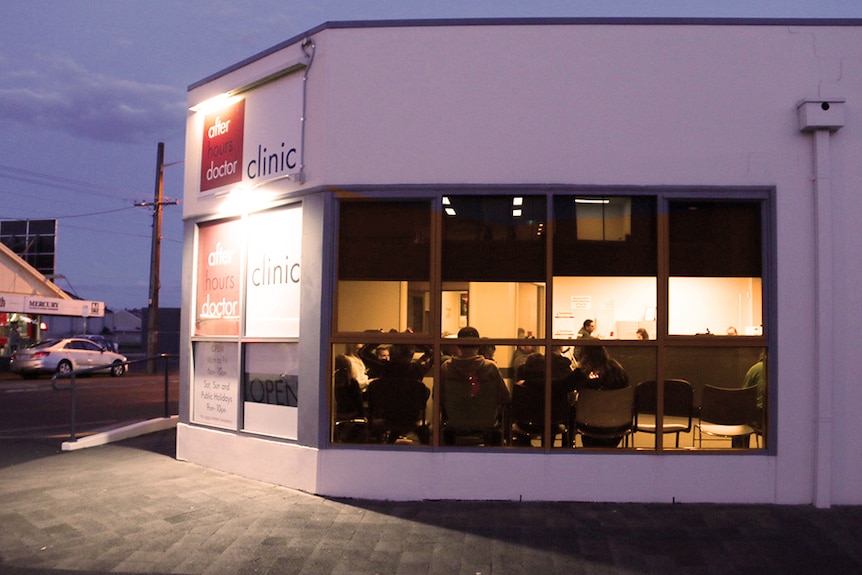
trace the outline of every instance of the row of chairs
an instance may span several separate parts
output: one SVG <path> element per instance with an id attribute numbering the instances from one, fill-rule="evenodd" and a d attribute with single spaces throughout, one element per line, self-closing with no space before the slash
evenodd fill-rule
<path id="1" fill-rule="evenodd" d="M 701 447 L 704 435 L 720 438 L 749 438 L 753 435 L 759 439 L 763 432 L 757 405 L 757 388 L 726 388 L 704 385 L 699 406 L 695 404 L 694 388 L 687 380 L 669 379 L 664 381 L 663 398 L 663 417 L 660 429 L 657 422 L 658 386 L 656 381 L 644 381 L 635 386 L 616 390 L 579 390 L 573 425 L 573 446 L 577 435 L 601 438 L 623 436 L 626 446 L 630 435 L 639 433 L 675 435 L 675 446 L 679 447 L 681 434 L 694 432 L 693 440 Z"/>
<path id="2" fill-rule="evenodd" d="M 699 407 L 695 405 L 693 386 L 686 380 L 668 379 L 664 381 L 662 427 L 658 428 L 656 411 L 658 392 L 657 381 L 645 381 L 634 386 L 616 390 L 579 390 L 575 409 L 571 409 L 564 391 L 553 390 L 551 432 L 555 442 L 558 436 L 562 445 L 576 446 L 578 437 L 603 438 L 622 437 L 625 446 L 633 433 L 675 435 L 675 446 L 679 447 L 681 434 L 694 432 L 693 440 L 701 447 L 704 434 L 721 438 L 749 437 L 753 435 L 759 439 L 763 432 L 757 407 L 757 388 L 730 389 L 704 385 Z M 544 435 L 544 395 L 528 390 L 515 388 L 511 409 L 500 414 L 493 400 L 482 402 L 480 398 L 466 399 L 449 394 L 446 406 L 447 420 L 443 428 L 446 443 L 457 443 L 459 438 L 477 438 L 476 442 L 504 444 L 520 437 L 529 442 Z M 382 418 L 383 413 L 366 419 L 356 389 L 350 402 L 336 396 L 337 404 L 354 406 L 336 420 L 336 440 L 349 440 L 346 436 L 361 434 L 353 440 L 366 441 L 377 435 L 384 442 L 393 442 L 398 436 L 411 431 L 417 431 L 423 444 L 430 440 L 422 409 L 419 413 L 404 413 L 396 407 L 415 402 L 387 393 L 370 405 L 380 404 L 384 408 L 378 411 L 392 413 L 399 412 L 397 417 Z M 396 401 L 384 406 L 385 397 L 395 397 Z M 414 430 L 412 424 L 414 416 L 420 418 L 419 424 Z M 427 395 L 416 400 L 423 406 Z M 474 399 L 480 399 L 475 406 L 467 407 Z"/>

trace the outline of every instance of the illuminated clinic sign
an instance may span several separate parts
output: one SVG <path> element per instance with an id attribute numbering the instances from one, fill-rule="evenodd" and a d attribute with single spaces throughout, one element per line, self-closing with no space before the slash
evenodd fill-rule
<path id="1" fill-rule="evenodd" d="M 241 100 L 231 105 L 205 117 L 204 124 L 201 175 L 200 188 L 202 192 L 223 186 L 236 184 L 242 181 L 242 173 L 245 100 Z"/>
<path id="2" fill-rule="evenodd" d="M 302 77 L 296 74 L 291 74 L 254 89 L 238 100 L 232 98 L 227 105 L 204 115 L 202 131 L 202 150 L 200 176 L 200 191 L 205 192 L 237 184 L 258 185 L 267 181 L 286 177 L 299 171 L 301 139 Z"/>

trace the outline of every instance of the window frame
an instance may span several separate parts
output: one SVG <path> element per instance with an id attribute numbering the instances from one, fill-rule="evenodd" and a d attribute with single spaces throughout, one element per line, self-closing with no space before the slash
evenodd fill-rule
<path id="1" fill-rule="evenodd" d="M 775 454 L 775 382 L 777 377 L 776 274 L 776 189 L 768 186 L 701 186 L 679 187 L 599 186 L 465 186 L 376 187 L 362 186 L 342 188 L 336 197 L 333 228 L 334 249 L 331 327 L 327 344 L 328 366 L 333 366 L 332 345 L 352 343 L 419 343 L 433 347 L 435 357 L 439 357 L 446 342 L 440 334 L 440 295 L 442 291 L 442 255 L 443 197 L 489 195 L 538 195 L 546 198 L 546 262 L 544 335 L 531 343 L 546 350 L 557 345 L 571 345 L 571 340 L 553 338 L 552 313 L 554 269 L 554 201 L 559 196 L 652 197 L 656 204 L 656 331 L 647 341 L 621 340 L 600 340 L 613 354 L 613 348 L 637 346 L 654 349 L 656 380 L 661 381 L 665 376 L 668 349 L 730 347 L 767 349 L 769 354 L 765 438 L 764 446 L 751 452 Z M 668 334 L 670 259 L 669 220 L 670 203 L 685 200 L 704 202 L 752 202 L 760 207 L 761 293 L 763 330 L 761 335 L 746 335 L 706 338 L 698 335 Z M 424 334 L 338 332 L 338 302 L 339 215 L 341 202 L 392 201 L 430 201 L 430 329 Z M 393 449 L 384 445 L 367 444 L 349 445 L 332 442 L 333 402 L 332 377 L 326 381 L 330 447 Z M 439 394 L 432 390 L 433 427 L 431 449 L 466 449 L 443 446 L 439 425 L 440 403 Z M 615 448 L 614 453 L 629 451 L 641 453 L 720 453 L 723 449 L 666 449 L 658 437 L 652 449 L 624 450 Z M 516 346 L 524 341 L 514 337 L 489 337 L 481 342 L 501 346 Z M 550 386 L 546 386 L 545 438 L 550 432 Z M 554 448 L 546 440 L 540 449 L 545 452 L 580 452 L 584 450 Z M 437 386 L 440 374 L 439 362 L 435 362 L 429 374 Z M 661 413 L 662 391 L 659 385 L 658 410 Z M 550 372 L 550 354 L 546 354 L 547 367 Z M 539 448 L 530 448 L 529 453 L 535 453 Z M 487 447 L 483 449 L 519 449 Z"/>

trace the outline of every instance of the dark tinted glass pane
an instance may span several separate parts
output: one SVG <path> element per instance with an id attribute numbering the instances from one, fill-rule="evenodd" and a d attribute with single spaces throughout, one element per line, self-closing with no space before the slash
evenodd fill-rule
<path id="1" fill-rule="evenodd" d="M 353 202 L 341 202 L 340 207 L 339 240 L 339 280 L 428 280 L 430 275 L 430 202 L 368 200 Z"/>
<path id="2" fill-rule="evenodd" d="M 656 242 L 657 232 L 655 199 L 651 197 L 610 197 L 575 195 L 556 197 L 554 203 L 554 276 L 655 276 L 657 268 Z"/>
<path id="3" fill-rule="evenodd" d="M 670 267 L 670 276 L 712 277 L 761 277 L 761 227 L 760 204 L 756 202 L 674 201 L 669 203 Z"/>
<path id="4" fill-rule="evenodd" d="M 545 237 L 546 201 L 544 197 L 498 195 L 494 196 L 452 196 L 444 199 L 442 262 L 443 281 L 545 281 Z"/>
<path id="5" fill-rule="evenodd" d="M 56 220 L 31 220 L 29 223 L 29 234 L 44 234 L 53 235 L 55 232 Z"/>
<path id="6" fill-rule="evenodd" d="M 40 253 L 53 253 L 55 250 L 55 236 L 51 235 L 37 235 L 34 241 L 36 248 Z"/>
<path id="7" fill-rule="evenodd" d="M 0 224 L 0 234 L 4 235 L 22 235 L 27 233 L 27 221 L 19 220 L 13 221 L 5 221 Z"/>

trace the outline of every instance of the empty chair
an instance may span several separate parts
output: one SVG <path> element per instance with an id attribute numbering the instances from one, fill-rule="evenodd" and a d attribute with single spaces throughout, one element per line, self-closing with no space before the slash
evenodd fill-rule
<path id="1" fill-rule="evenodd" d="M 690 433 L 692 429 L 694 407 L 693 402 L 694 393 L 692 385 L 687 381 L 679 379 L 666 379 L 664 383 L 663 416 L 661 430 L 657 429 L 658 385 L 655 380 L 644 381 L 638 384 L 635 389 L 635 416 L 634 431 L 655 434 L 659 432 L 663 434 L 675 434 L 675 446 L 679 448 L 679 437 L 681 432 Z"/>
<path id="2" fill-rule="evenodd" d="M 582 436 L 582 444 L 586 447 L 616 447 L 622 439 L 628 445 L 628 435 L 633 431 L 634 413 L 634 387 L 628 386 L 620 389 L 606 389 L 600 390 L 584 388 L 578 390 L 575 411 L 575 433 Z"/>
<path id="3" fill-rule="evenodd" d="M 753 426 L 758 416 L 756 403 L 758 391 L 756 387 L 742 388 L 722 388 L 704 385 L 699 421 L 696 426 L 699 447 L 702 447 L 703 434 L 724 438 L 747 437 L 756 432 Z"/>

